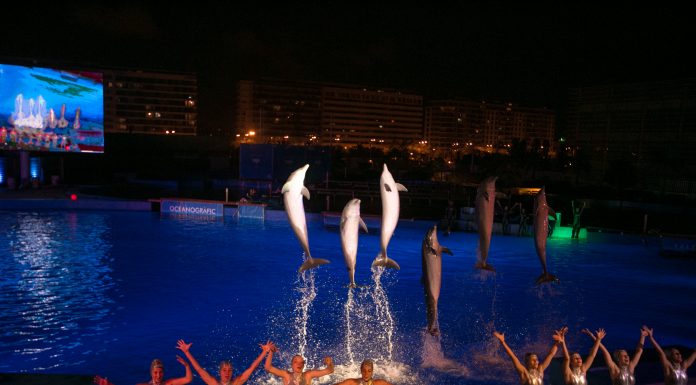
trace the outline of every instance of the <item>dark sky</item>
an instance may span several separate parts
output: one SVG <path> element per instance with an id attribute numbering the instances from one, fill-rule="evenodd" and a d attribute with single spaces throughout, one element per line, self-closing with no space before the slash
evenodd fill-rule
<path id="1" fill-rule="evenodd" d="M 610 5 L 524 4 L 496 2 L 485 4 L 433 4 L 409 7 L 396 3 L 375 5 L 346 2 L 326 4 L 287 4 L 263 6 L 205 2 L 184 6 L 123 1 L 108 5 L 85 1 L 44 7 L 17 18 L 4 17 L 3 56 L 55 60 L 89 65 L 198 72 L 200 124 L 209 128 L 230 123 L 232 94 L 236 80 L 264 76 L 356 84 L 412 90 L 431 98 L 456 96 L 513 102 L 561 109 L 568 87 L 625 82 L 696 77 L 693 16 L 682 7 L 641 7 L 629 4 Z"/>

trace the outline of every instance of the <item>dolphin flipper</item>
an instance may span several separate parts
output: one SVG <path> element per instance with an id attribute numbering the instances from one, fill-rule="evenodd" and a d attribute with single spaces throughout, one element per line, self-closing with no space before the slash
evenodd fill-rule
<path id="1" fill-rule="evenodd" d="M 369 233 L 367 225 L 365 223 L 362 218 L 359 218 L 360 221 L 359 224 L 362 229 L 364 229 L 365 233 Z"/>
<path id="2" fill-rule="evenodd" d="M 401 191 L 408 192 L 407 188 L 401 184 L 399 183 L 395 183 L 396 187 L 397 187 L 397 191 Z"/>
<path id="3" fill-rule="evenodd" d="M 304 186 L 302 186 L 301 193 L 307 200 L 310 200 L 310 193 L 308 189 Z"/>
<path id="4" fill-rule="evenodd" d="M 311 257 L 306 260 L 305 260 L 301 266 L 298 271 L 300 272 L 321 266 L 321 265 L 330 263 L 331 262 L 325 259 L 315 258 L 311 258 Z"/>

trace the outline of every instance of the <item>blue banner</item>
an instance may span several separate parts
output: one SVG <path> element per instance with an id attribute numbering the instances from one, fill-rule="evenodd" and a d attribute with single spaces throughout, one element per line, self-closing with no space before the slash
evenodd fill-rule
<path id="1" fill-rule="evenodd" d="M 160 211 L 163 213 L 170 213 L 184 215 L 211 216 L 222 217 L 224 214 L 223 203 L 217 203 L 193 201 L 167 200 L 161 200 Z"/>

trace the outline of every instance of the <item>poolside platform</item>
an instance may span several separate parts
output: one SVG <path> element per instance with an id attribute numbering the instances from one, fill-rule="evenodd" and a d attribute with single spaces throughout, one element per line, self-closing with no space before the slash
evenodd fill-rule
<path id="1" fill-rule="evenodd" d="M 80 193 L 78 188 L 73 188 L 67 187 L 50 187 L 39 189 L 11 190 L 5 189 L 0 189 L 0 210 L 43 210 L 47 209 L 56 210 L 112 210 L 145 211 L 150 209 L 149 203 L 141 200 L 132 200 L 89 195 Z"/>

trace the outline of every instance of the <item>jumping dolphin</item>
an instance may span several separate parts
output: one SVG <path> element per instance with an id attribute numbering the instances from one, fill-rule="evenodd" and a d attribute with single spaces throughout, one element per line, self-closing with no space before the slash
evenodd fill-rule
<path id="1" fill-rule="evenodd" d="M 356 288 L 354 277 L 358 243 L 359 227 L 362 227 L 367 234 L 368 228 L 360 216 L 360 199 L 352 199 L 346 204 L 342 213 L 340 225 L 340 231 L 342 248 L 345 261 L 348 271 L 350 281 L 349 288 Z"/>
<path id="2" fill-rule="evenodd" d="M 452 252 L 446 247 L 439 244 L 437 236 L 437 226 L 432 226 L 427 232 L 422 242 L 422 273 L 421 282 L 424 287 L 426 307 L 427 307 L 427 320 L 428 324 L 427 329 L 431 335 L 436 336 L 440 334 L 439 328 L 437 307 L 441 287 L 442 257 L 442 252 L 452 255 Z"/>
<path id="3" fill-rule="evenodd" d="M 547 282 L 558 281 L 558 278 L 548 272 L 547 268 L 546 247 L 546 243 L 548 235 L 548 215 L 555 215 L 555 213 L 547 204 L 545 192 L 545 188 L 543 186 L 542 188 L 535 197 L 535 206 L 534 210 L 535 214 L 534 223 L 534 235 L 536 251 L 539 257 L 542 267 L 543 273 L 535 280 L 536 284 L 539 284 Z"/>
<path id="4" fill-rule="evenodd" d="M 282 188 L 284 205 L 292 228 L 304 251 L 306 259 L 299 269 L 299 272 L 319 266 L 330 262 L 328 260 L 312 258 L 309 249 L 306 221 L 302 197 L 310 198 L 310 193 L 303 184 L 306 172 L 309 166 L 308 163 L 292 173 Z"/>
<path id="5" fill-rule="evenodd" d="M 495 271 L 493 267 L 487 263 L 487 260 L 489 251 L 493 225 L 495 204 L 495 184 L 497 176 L 485 178 L 477 188 L 477 193 L 475 202 L 477 226 L 478 226 L 479 240 L 477 252 L 477 260 L 475 268 Z"/>
<path id="6" fill-rule="evenodd" d="M 390 240 L 397 225 L 399 217 L 399 191 L 408 191 L 403 185 L 396 183 L 388 169 L 386 164 L 384 164 L 382 173 L 380 179 L 380 191 L 382 206 L 381 241 L 381 251 L 373 262 L 372 266 L 382 266 L 392 268 L 400 269 L 399 263 L 387 257 L 387 247 Z"/>

